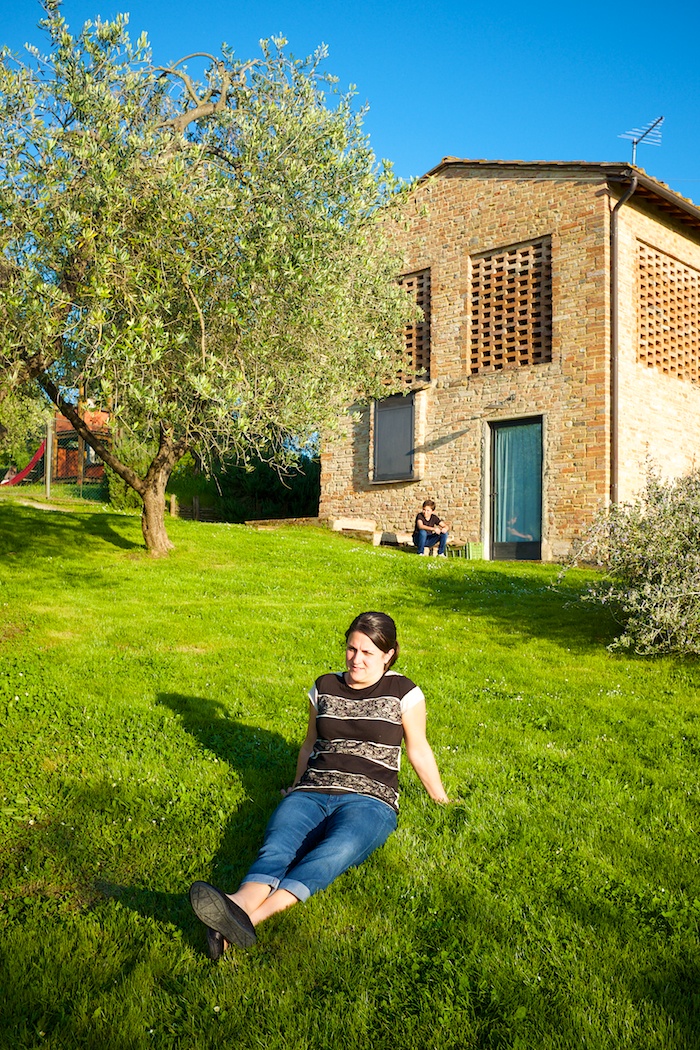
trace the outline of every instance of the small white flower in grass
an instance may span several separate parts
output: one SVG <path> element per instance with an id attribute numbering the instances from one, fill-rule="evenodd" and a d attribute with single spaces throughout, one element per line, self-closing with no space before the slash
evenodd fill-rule
<path id="1" fill-rule="evenodd" d="M 220 1010 L 220 1005 L 219 1007 L 218 1005 L 213 1007 L 214 1012 L 219 1012 Z"/>

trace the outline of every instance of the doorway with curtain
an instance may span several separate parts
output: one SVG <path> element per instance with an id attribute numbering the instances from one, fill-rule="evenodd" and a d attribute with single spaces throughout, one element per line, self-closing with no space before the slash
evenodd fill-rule
<path id="1" fill-rule="evenodd" d="M 529 418 L 521 421 L 491 424 L 491 557 L 496 560 L 539 560 L 541 556 L 542 503 L 542 418 Z"/>

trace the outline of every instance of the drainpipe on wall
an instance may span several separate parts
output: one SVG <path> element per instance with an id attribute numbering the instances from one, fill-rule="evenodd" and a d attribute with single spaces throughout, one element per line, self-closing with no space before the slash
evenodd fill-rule
<path id="1" fill-rule="evenodd" d="M 630 185 L 615 206 L 612 213 L 610 234 L 611 262 L 610 292 L 611 298 L 611 368 L 610 405 L 611 419 L 610 442 L 610 500 L 612 504 L 618 503 L 618 440 L 619 364 L 618 250 L 618 214 L 621 208 L 634 194 L 638 185 L 638 176 L 631 173 Z"/>

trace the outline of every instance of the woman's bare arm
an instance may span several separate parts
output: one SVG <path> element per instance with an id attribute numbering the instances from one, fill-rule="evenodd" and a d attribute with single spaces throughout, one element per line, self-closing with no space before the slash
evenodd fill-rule
<path id="1" fill-rule="evenodd" d="M 426 725 L 427 719 L 425 702 L 421 701 L 404 713 L 402 720 L 403 725 L 407 756 L 421 782 L 432 799 L 441 803 L 448 803 L 449 799 L 444 788 L 433 752 L 426 735 Z"/>

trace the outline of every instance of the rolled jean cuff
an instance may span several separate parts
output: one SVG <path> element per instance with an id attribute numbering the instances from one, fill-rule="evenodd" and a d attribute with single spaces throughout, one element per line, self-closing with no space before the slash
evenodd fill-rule
<path id="1" fill-rule="evenodd" d="M 271 886 L 271 893 L 279 889 L 284 889 L 296 896 L 300 902 L 304 902 L 311 896 L 311 892 L 307 886 L 295 879 L 284 878 L 280 880 L 265 874 L 252 872 L 248 874 L 242 879 L 241 884 L 253 883 Z"/>
<path id="2" fill-rule="evenodd" d="M 283 878 L 279 884 L 278 888 L 286 890 L 295 896 L 301 902 L 308 900 L 311 895 L 309 888 L 302 883 L 294 879 Z"/>

